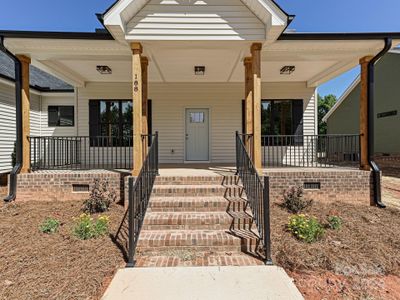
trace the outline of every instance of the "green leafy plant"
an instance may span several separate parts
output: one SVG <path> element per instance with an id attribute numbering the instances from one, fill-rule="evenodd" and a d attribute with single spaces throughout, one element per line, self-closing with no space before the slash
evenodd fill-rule
<path id="1" fill-rule="evenodd" d="M 52 234 L 57 232 L 59 228 L 61 222 L 56 219 L 52 218 L 46 218 L 39 227 L 39 230 L 43 233 Z"/>
<path id="2" fill-rule="evenodd" d="M 104 180 L 95 179 L 93 187 L 91 191 L 88 199 L 84 201 L 82 210 L 86 213 L 92 214 L 95 213 L 100 213 L 104 212 L 108 210 L 112 202 L 116 201 L 116 192 L 112 189 L 110 189 L 108 181 Z"/>
<path id="3" fill-rule="evenodd" d="M 73 228 L 73 234 L 80 239 L 85 240 L 96 238 L 103 236 L 107 234 L 109 230 L 109 216 L 101 216 L 94 220 L 90 215 L 86 214 L 80 214 L 79 218 L 75 218 L 75 224 Z"/>
<path id="4" fill-rule="evenodd" d="M 311 206 L 313 202 L 313 200 L 307 199 L 304 198 L 304 191 L 302 187 L 298 186 L 293 186 L 284 192 L 284 201 L 281 205 L 285 208 L 290 212 L 296 214 Z"/>
<path id="5" fill-rule="evenodd" d="M 312 243 L 318 240 L 324 236 L 325 231 L 322 225 L 315 217 L 312 217 L 302 214 L 296 215 L 290 217 L 288 225 L 289 230 L 296 238 L 300 240 L 308 243 Z"/>
<path id="6" fill-rule="evenodd" d="M 332 229 L 333 230 L 340 230 L 342 226 L 343 222 L 343 221 L 340 217 L 336 216 L 329 216 L 328 219 L 328 228 Z"/>

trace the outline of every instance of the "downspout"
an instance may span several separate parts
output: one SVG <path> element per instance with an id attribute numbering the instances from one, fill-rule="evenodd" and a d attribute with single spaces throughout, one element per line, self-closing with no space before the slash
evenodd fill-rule
<path id="1" fill-rule="evenodd" d="M 23 149 L 22 142 L 22 94 L 21 90 L 22 86 L 22 69 L 20 60 L 5 47 L 4 42 L 4 37 L 0 35 L 0 51 L 4 53 L 14 61 L 15 67 L 15 86 L 16 108 L 16 163 L 12 170 L 10 174 L 9 191 L 9 195 L 3 201 L 9 202 L 15 200 L 16 196 L 17 184 L 17 175 L 20 171 L 22 167 L 22 161 L 23 163 L 22 154 Z"/>
<path id="2" fill-rule="evenodd" d="M 380 169 L 374 160 L 375 149 L 374 144 L 374 122 L 375 118 L 374 111 L 374 99 L 375 77 L 375 66 L 376 62 L 380 59 L 391 49 L 392 45 L 392 38 L 386 36 L 385 41 L 385 46 L 383 50 L 379 53 L 369 62 L 368 67 L 368 132 L 368 160 L 373 172 L 373 183 L 374 201 L 377 207 L 381 208 L 385 208 L 387 206 L 382 202 L 381 195 L 381 171 Z"/>

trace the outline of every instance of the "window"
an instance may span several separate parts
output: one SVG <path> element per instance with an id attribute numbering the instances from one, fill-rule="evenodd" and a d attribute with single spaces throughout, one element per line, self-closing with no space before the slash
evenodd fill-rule
<path id="1" fill-rule="evenodd" d="M 195 113 L 190 113 L 190 123 L 204 123 L 205 121 L 204 113 L 202 112 L 193 112 Z"/>
<path id="2" fill-rule="evenodd" d="M 290 135 L 303 136 L 303 100 L 262 100 L 262 135 L 274 136 L 277 135 Z M 288 138 L 275 140 L 281 144 L 283 140 L 287 144 L 302 144 L 302 138 L 289 138 Z M 265 143 L 264 138 L 262 143 Z"/>
<path id="3" fill-rule="evenodd" d="M 132 100 L 89 100 L 89 134 L 91 138 L 91 146 L 124 146 L 122 147 L 132 146 L 133 132 L 133 111 Z M 149 98 L 147 107 L 148 117 L 148 128 L 150 134 L 152 131 L 152 102 Z M 149 143 L 152 141 L 149 138 Z"/>
<path id="4" fill-rule="evenodd" d="M 73 127 L 74 125 L 74 106 L 48 106 L 48 126 L 51 127 Z"/>
<path id="5" fill-rule="evenodd" d="M 124 100 L 91 100 L 89 103 L 89 131 L 91 139 L 91 146 L 130 146 L 133 134 L 133 112 L 132 101 Z"/>

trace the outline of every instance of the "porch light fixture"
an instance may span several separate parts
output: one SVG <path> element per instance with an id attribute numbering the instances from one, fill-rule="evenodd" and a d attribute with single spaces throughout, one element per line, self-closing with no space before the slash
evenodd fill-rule
<path id="1" fill-rule="evenodd" d="M 283 66 L 280 71 L 280 74 L 283 75 L 288 75 L 292 74 L 295 71 L 296 67 L 294 66 Z"/>
<path id="2" fill-rule="evenodd" d="M 194 69 L 195 75 L 200 76 L 204 76 L 205 74 L 205 66 L 195 66 Z"/>
<path id="3" fill-rule="evenodd" d="M 108 75 L 112 74 L 112 69 L 108 66 L 103 65 L 102 67 L 102 65 L 98 65 L 96 68 L 96 69 L 100 74 L 104 75 Z"/>

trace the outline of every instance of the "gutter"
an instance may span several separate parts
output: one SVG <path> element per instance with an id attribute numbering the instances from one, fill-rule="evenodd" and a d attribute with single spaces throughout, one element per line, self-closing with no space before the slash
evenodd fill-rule
<path id="1" fill-rule="evenodd" d="M 15 84 L 16 106 L 16 163 L 12 170 L 10 174 L 9 191 L 9 195 L 3 201 L 10 202 L 16 199 L 17 182 L 17 177 L 22 167 L 23 158 L 22 157 L 23 148 L 22 141 L 22 90 L 22 69 L 20 60 L 5 47 L 4 42 L 4 36 L 0 36 L 0 51 L 7 55 L 14 61 L 15 65 Z"/>
<path id="2" fill-rule="evenodd" d="M 374 201 L 377 207 L 382 208 L 386 208 L 386 205 L 382 202 L 381 195 L 381 171 L 380 169 L 374 160 L 375 149 L 374 144 L 374 122 L 375 118 L 374 111 L 374 98 L 375 68 L 375 64 L 391 49 L 393 41 L 391 37 L 385 37 L 385 46 L 383 50 L 379 53 L 369 62 L 368 67 L 368 132 L 368 160 L 373 172 L 373 181 Z"/>

